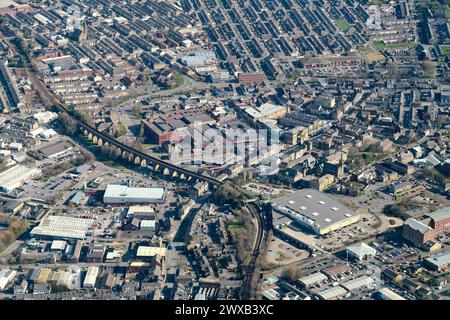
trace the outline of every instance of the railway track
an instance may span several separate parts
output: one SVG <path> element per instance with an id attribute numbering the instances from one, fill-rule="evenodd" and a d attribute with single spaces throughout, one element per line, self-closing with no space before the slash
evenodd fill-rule
<path id="1" fill-rule="evenodd" d="M 252 298 L 253 286 L 253 279 L 254 279 L 257 260 L 261 252 L 262 246 L 264 241 L 265 231 L 265 219 L 259 211 L 255 207 L 253 204 L 245 204 L 245 206 L 256 220 L 257 222 L 257 232 L 253 248 L 251 254 L 249 263 L 245 266 L 243 283 L 240 295 L 242 300 L 248 300 Z"/>

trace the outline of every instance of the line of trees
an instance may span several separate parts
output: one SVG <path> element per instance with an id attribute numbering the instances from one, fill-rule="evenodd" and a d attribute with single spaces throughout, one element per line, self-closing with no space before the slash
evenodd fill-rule
<path id="1" fill-rule="evenodd" d="M 242 203 L 245 197 L 242 192 L 235 187 L 227 183 L 222 186 L 214 193 L 213 197 L 216 204 L 221 205 L 229 205 L 231 208 L 236 209 L 241 208 L 243 203 Z"/>
<path id="2" fill-rule="evenodd" d="M 16 240 L 20 235 L 26 231 L 27 227 L 27 223 L 24 221 L 20 220 L 16 218 L 13 218 L 13 219 L 2 222 L 4 224 L 8 224 L 8 228 L 4 231 L 0 231 L 0 253 L 4 250 Z"/>

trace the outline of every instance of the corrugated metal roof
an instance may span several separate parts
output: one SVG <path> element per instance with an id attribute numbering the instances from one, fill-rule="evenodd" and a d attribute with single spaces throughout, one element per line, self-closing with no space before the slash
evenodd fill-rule
<path id="1" fill-rule="evenodd" d="M 328 277 L 322 273 L 321 272 L 317 272 L 301 278 L 298 280 L 304 284 L 304 285 L 309 286 L 323 281 L 328 279 Z"/>
<path id="2" fill-rule="evenodd" d="M 436 221 L 439 221 L 445 219 L 450 218 L 450 207 L 446 207 L 446 208 L 441 209 L 429 214 L 429 217 Z"/>
<path id="3" fill-rule="evenodd" d="M 407 225 L 413 229 L 418 231 L 423 234 L 424 233 L 431 229 L 430 227 L 412 218 L 408 218 L 404 223 L 406 225 Z"/>
<path id="4" fill-rule="evenodd" d="M 373 278 L 372 278 L 368 276 L 362 276 L 357 278 L 346 282 L 340 285 L 346 289 L 350 291 L 352 291 L 360 288 L 365 287 L 372 285 L 374 281 Z"/>
<path id="5" fill-rule="evenodd" d="M 322 291 L 318 293 L 318 296 L 325 300 L 332 300 L 343 296 L 347 294 L 347 289 L 346 291 L 343 287 L 337 286 Z"/>

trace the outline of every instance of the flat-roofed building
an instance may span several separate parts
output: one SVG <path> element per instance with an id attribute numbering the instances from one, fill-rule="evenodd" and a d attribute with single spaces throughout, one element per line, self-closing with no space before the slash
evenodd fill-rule
<path id="1" fill-rule="evenodd" d="M 125 185 L 121 185 L 109 184 L 106 189 L 104 195 L 103 199 L 104 203 L 109 204 L 128 204 L 133 203 L 140 204 L 159 203 L 164 201 L 165 197 L 165 188 L 161 187 L 129 187 Z"/>
<path id="2" fill-rule="evenodd" d="M 351 245 L 346 248 L 346 251 L 349 257 L 350 258 L 355 259 L 360 261 L 362 260 L 366 260 L 370 259 L 375 256 L 377 251 L 376 250 L 365 243 L 361 242 L 356 244 Z"/>
<path id="3" fill-rule="evenodd" d="M 313 189 L 303 189 L 279 198 L 275 199 L 272 205 L 273 210 L 289 217 L 302 226 L 308 228 L 317 234 L 322 235 L 349 225 L 359 221 L 360 215 L 324 193 L 318 191 Z"/>
<path id="4" fill-rule="evenodd" d="M 83 287 L 88 288 L 94 288 L 96 284 L 96 282 L 99 272 L 99 268 L 96 266 L 90 266 L 87 271 L 83 284 Z"/>
<path id="5" fill-rule="evenodd" d="M 343 297 L 348 294 L 347 290 L 342 287 L 338 286 L 336 286 L 322 291 L 318 293 L 317 294 L 318 297 L 323 300 L 336 300 Z"/>
<path id="6" fill-rule="evenodd" d="M 152 206 L 144 205 L 135 205 L 129 207 L 127 212 L 127 216 L 130 218 L 149 219 L 154 219 L 155 215 L 155 211 L 153 207 Z"/>
<path id="7" fill-rule="evenodd" d="M 50 250 L 57 251 L 61 251 L 65 250 L 66 246 L 67 246 L 67 242 L 63 240 L 54 240 L 51 245 L 51 246 Z"/>
<path id="8" fill-rule="evenodd" d="M 9 284 L 13 281 L 17 274 L 18 273 L 14 270 L 10 269 L 2 269 L 4 270 L 0 270 L 0 291 L 4 291 L 8 284 Z"/>
<path id="9" fill-rule="evenodd" d="M 41 268 L 39 274 L 34 283 L 37 284 L 46 284 L 50 278 L 51 279 L 53 277 L 53 273 L 51 269 L 49 268 Z"/>

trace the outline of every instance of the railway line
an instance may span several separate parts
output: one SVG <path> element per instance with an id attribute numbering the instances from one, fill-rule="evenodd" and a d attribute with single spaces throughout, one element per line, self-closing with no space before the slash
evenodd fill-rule
<path id="1" fill-rule="evenodd" d="M 240 295 L 242 300 L 248 300 L 252 298 L 253 286 L 253 282 L 255 274 L 257 260 L 261 252 L 266 234 L 265 231 L 266 222 L 262 212 L 256 208 L 255 208 L 254 204 L 247 204 L 246 202 L 245 206 L 256 220 L 257 224 L 257 230 L 254 245 L 251 252 L 250 261 L 246 266 L 244 270 L 244 276 L 242 288 Z"/>

